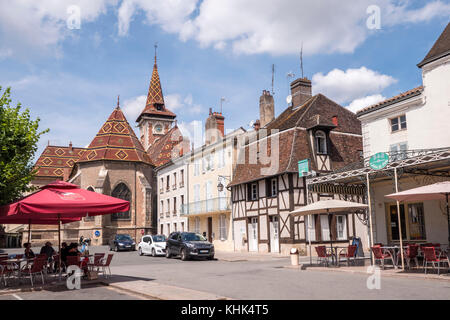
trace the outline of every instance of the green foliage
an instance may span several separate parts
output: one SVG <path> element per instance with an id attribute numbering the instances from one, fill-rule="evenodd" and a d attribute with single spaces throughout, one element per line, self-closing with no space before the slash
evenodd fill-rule
<path id="1" fill-rule="evenodd" d="M 47 133 L 48 129 L 38 133 L 38 128 L 40 119 L 32 120 L 30 116 L 30 112 L 28 108 L 21 112 L 21 105 L 19 102 L 16 107 L 10 106 L 11 101 L 10 96 L 10 88 L 7 88 L 2 94 L 2 89 L 0 86 L 0 205 L 9 203 L 20 197 L 23 193 L 35 190 L 29 184 L 35 173 L 31 160 L 37 150 L 37 143 L 41 135 Z"/>

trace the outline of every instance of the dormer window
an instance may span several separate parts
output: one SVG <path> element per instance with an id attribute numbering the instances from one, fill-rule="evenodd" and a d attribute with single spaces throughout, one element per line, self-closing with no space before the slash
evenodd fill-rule
<path id="1" fill-rule="evenodd" d="M 391 132 L 395 132 L 400 130 L 404 130 L 407 128 L 406 119 L 406 115 L 401 115 L 401 116 L 394 118 L 390 119 L 391 128 Z"/>
<path id="2" fill-rule="evenodd" d="M 327 154 L 327 150 L 326 135 L 323 131 L 319 130 L 315 132 L 315 141 L 316 153 L 319 154 Z"/>

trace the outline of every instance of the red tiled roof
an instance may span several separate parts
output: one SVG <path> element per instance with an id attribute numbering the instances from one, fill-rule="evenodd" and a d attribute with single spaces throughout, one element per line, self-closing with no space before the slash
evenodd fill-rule
<path id="1" fill-rule="evenodd" d="M 65 147 L 59 146 L 52 146 L 48 145 L 44 150 L 37 161 L 34 168 L 37 169 L 36 177 L 45 177 L 64 178 L 64 171 L 68 169 L 71 170 L 77 160 L 82 156 L 85 150 L 84 148 L 73 147 L 69 146 Z"/>
<path id="2" fill-rule="evenodd" d="M 150 159 L 125 117 L 119 106 L 112 113 L 102 127 L 90 144 L 86 151 L 78 161 L 79 162 L 84 162 L 102 160 L 109 160 L 124 161 L 151 163 Z"/>
<path id="3" fill-rule="evenodd" d="M 190 144 L 188 139 L 182 136 L 181 132 L 177 126 L 176 126 L 171 129 L 163 136 L 156 141 L 147 151 L 152 162 L 156 167 L 163 165 L 175 158 L 179 157 L 186 153 L 190 151 Z"/>
<path id="4" fill-rule="evenodd" d="M 176 115 L 165 107 L 164 99 L 157 67 L 156 60 L 155 57 L 155 62 L 149 87 L 146 105 L 144 109 L 136 121 L 139 122 L 143 115 L 150 115 L 163 116 L 175 119 Z"/>
<path id="5" fill-rule="evenodd" d="M 423 86 L 420 86 L 415 88 L 399 94 L 395 96 L 362 109 L 358 111 L 357 111 L 356 115 L 359 116 L 363 115 L 382 108 L 392 104 L 396 102 L 404 100 L 416 95 L 420 94 L 423 90 Z"/>
<path id="6" fill-rule="evenodd" d="M 433 46 L 425 57 L 417 66 L 421 68 L 424 65 L 428 63 L 443 57 L 450 54 L 450 23 L 448 23 L 446 27 L 440 36 L 434 44 Z"/>

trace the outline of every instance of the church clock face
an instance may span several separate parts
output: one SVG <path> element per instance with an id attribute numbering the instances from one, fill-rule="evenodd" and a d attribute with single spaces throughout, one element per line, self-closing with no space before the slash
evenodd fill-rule
<path id="1" fill-rule="evenodd" d="M 163 132 L 163 126 L 161 124 L 157 124 L 156 126 L 155 124 L 154 131 L 154 132 L 158 134 L 162 134 Z"/>

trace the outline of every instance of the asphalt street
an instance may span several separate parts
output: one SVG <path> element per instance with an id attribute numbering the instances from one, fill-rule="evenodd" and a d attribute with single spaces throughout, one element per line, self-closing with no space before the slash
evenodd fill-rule
<path id="1" fill-rule="evenodd" d="M 154 281 L 158 283 L 211 293 L 235 299 L 387 299 L 450 299 L 450 281 L 430 279 L 398 278 L 381 276 L 380 289 L 368 289 L 367 284 L 368 274 L 308 270 L 290 269 L 284 267 L 290 265 L 289 257 L 271 258 L 261 261 L 252 261 L 243 259 L 236 261 L 226 261 L 217 254 L 218 259 L 213 261 L 201 260 L 182 261 L 178 258 L 168 259 L 164 257 L 138 256 L 136 251 L 115 253 L 111 266 L 112 273 L 128 277 L 129 281 L 141 280 Z M 107 246 L 91 248 L 90 252 L 108 252 Z M 108 291 L 109 295 L 122 299 L 120 293 Z M 97 291 L 101 295 L 106 288 L 95 288 L 92 292 Z"/>

